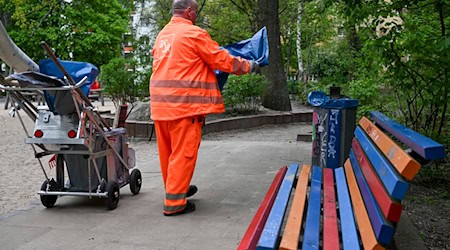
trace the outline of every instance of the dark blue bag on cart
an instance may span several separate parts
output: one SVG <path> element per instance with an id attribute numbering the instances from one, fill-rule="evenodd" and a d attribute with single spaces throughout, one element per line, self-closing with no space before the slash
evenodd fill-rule
<path id="1" fill-rule="evenodd" d="M 86 81 L 80 88 L 81 91 L 87 96 L 88 96 L 91 84 L 94 82 L 99 72 L 97 67 L 89 63 L 85 62 L 70 61 L 58 60 L 67 72 L 73 79 L 77 83 L 86 76 L 89 78 Z M 70 96 L 68 91 L 44 91 L 44 95 L 48 106 L 51 111 L 56 112 L 60 114 L 69 114 L 75 110 L 73 105 L 69 105 L 73 103 L 71 96 Z M 58 67 L 53 60 L 49 59 L 39 60 L 40 73 L 64 79 L 64 74 Z"/>

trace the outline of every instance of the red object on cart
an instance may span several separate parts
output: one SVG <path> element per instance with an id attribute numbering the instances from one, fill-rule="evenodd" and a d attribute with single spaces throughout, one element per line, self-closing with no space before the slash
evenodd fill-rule
<path id="1" fill-rule="evenodd" d="M 100 82 L 98 81 L 96 81 L 91 85 L 90 90 L 93 90 L 100 89 Z"/>

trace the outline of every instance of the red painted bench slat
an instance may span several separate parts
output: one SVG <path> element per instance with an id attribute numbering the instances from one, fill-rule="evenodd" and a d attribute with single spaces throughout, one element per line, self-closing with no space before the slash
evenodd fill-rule
<path id="1" fill-rule="evenodd" d="M 339 239 L 337 218 L 336 207 L 336 201 L 334 183 L 334 176 L 333 169 L 329 168 L 325 168 L 323 173 L 324 177 L 323 212 L 323 249 L 328 250 L 339 249 Z"/>
<path id="2" fill-rule="evenodd" d="M 391 221 L 395 222 L 399 221 L 402 209 L 402 205 L 396 201 L 392 200 L 388 193 L 386 191 L 382 183 L 378 178 L 375 172 L 371 166 L 367 158 L 364 154 L 360 145 L 354 137 L 352 143 L 352 147 L 367 182 L 381 210 L 386 218 Z"/>

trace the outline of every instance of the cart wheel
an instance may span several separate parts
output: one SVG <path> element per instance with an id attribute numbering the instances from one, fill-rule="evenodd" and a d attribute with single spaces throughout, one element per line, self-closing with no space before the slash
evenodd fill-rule
<path id="1" fill-rule="evenodd" d="M 108 182 L 106 186 L 107 197 L 106 202 L 107 208 L 110 210 L 112 210 L 116 208 L 118 204 L 120 195 L 120 189 L 118 183 L 115 181 L 110 181 L 112 182 Z"/>
<path id="2" fill-rule="evenodd" d="M 46 207 L 48 208 L 52 208 L 56 202 L 57 198 L 57 196 L 55 195 L 40 195 L 40 199 L 42 204 Z M 41 187 L 41 191 L 46 191 L 48 182 L 49 181 L 45 180 L 42 185 Z"/>
<path id="3" fill-rule="evenodd" d="M 131 174 L 130 177 L 130 189 L 133 194 L 136 195 L 140 192 L 141 187 L 142 183 L 142 178 L 141 173 L 138 169 L 134 169 Z"/>

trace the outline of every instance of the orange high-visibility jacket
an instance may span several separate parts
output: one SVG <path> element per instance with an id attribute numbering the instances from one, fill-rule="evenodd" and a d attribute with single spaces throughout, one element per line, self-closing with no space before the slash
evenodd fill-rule
<path id="1" fill-rule="evenodd" d="M 153 58 L 153 73 L 150 80 L 150 91 L 151 119 L 169 121 L 191 116 L 225 112 L 224 105 L 214 71 L 215 69 L 234 74 L 244 74 L 250 72 L 250 66 L 247 60 L 232 56 L 225 50 L 220 50 L 218 44 L 212 40 L 206 31 L 194 25 L 190 20 L 179 17 L 173 17 L 170 21 L 158 35 L 152 52 Z"/>

